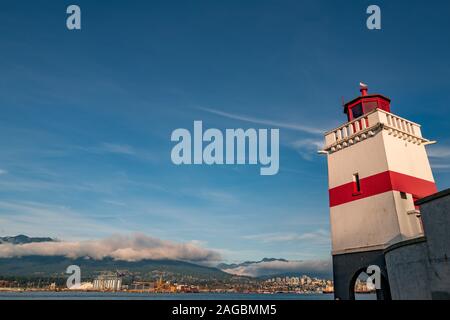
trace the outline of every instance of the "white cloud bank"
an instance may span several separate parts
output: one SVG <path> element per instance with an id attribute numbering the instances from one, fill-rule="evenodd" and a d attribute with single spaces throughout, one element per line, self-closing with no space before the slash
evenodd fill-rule
<path id="1" fill-rule="evenodd" d="M 215 251 L 203 248 L 196 243 L 178 243 L 151 237 L 141 234 L 135 234 L 131 236 L 116 235 L 108 238 L 97 240 L 75 241 L 67 242 L 63 241 L 51 242 L 32 243 L 16 245 L 8 244 L 0 244 L 0 257 L 5 258 L 35 255 L 48 256 L 63 256 L 71 258 L 89 257 L 98 260 L 108 257 L 118 260 L 129 261 L 137 261 L 147 259 L 157 260 L 162 259 L 179 260 L 197 262 L 203 262 L 216 261 L 220 260 L 220 255 Z"/>
<path id="2" fill-rule="evenodd" d="M 274 261 L 264 261 L 228 269 L 223 269 L 223 271 L 232 274 L 242 276 L 257 277 L 289 273 L 293 273 L 301 275 L 306 274 L 320 275 L 331 274 L 331 261 L 327 260 L 290 261 L 276 260 Z"/>

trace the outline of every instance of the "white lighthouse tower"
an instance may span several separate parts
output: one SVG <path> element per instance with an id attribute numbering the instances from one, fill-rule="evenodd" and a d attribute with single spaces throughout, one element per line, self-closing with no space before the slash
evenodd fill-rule
<path id="1" fill-rule="evenodd" d="M 423 232 L 420 214 L 413 201 L 437 192 L 425 147 L 432 142 L 422 137 L 420 125 L 400 117 L 390 112 L 390 99 L 380 94 L 368 94 L 367 85 L 361 84 L 361 95 L 344 105 L 344 111 L 347 116 L 347 122 L 341 126 L 325 133 L 325 146 L 323 151 L 327 153 L 329 180 L 329 196 L 335 297 L 341 299 L 354 299 L 353 285 L 358 275 L 370 265 L 376 265 L 381 268 L 383 289 L 377 291 L 379 298 L 390 298 L 383 250 L 395 243 L 422 236 Z"/>

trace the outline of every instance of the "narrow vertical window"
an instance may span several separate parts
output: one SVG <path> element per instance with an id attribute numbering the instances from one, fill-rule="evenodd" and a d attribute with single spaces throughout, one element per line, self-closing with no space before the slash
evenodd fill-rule
<path id="1" fill-rule="evenodd" d="M 354 189 L 354 193 L 359 193 L 361 192 L 361 188 L 359 175 L 360 174 L 356 173 L 353 175 Z"/>

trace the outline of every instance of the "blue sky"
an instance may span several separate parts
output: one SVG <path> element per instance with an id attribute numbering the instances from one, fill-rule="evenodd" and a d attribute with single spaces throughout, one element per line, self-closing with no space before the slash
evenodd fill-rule
<path id="1" fill-rule="evenodd" d="M 322 140 L 321 132 L 345 122 L 341 104 L 342 96 L 348 101 L 358 95 L 358 81 L 369 83 L 369 92 L 382 93 L 392 98 L 392 112 L 422 124 L 425 137 L 440 142 L 428 149 L 439 190 L 450 186 L 450 148 L 448 108 L 450 104 L 450 42 L 446 40 L 450 27 L 450 4 L 446 1 L 376 1 L 382 11 L 382 31 L 369 31 L 365 26 L 367 1 L 10 1 L 0 3 L 0 235 L 26 234 L 76 240 L 101 238 L 116 233 L 140 232 L 159 238 L 183 242 L 193 242 L 218 251 L 229 261 L 278 257 L 293 259 L 328 259 L 330 251 L 326 161 L 315 153 Z M 202 120 L 204 127 L 224 128 L 280 128 L 280 172 L 274 176 L 259 176 L 259 166 L 174 166 L 170 160 L 171 132 L 177 128 L 192 128 L 193 120 Z M 82 12 L 82 31 L 68 31 L 65 25 L 66 7 L 73 3 L 80 5 Z"/>

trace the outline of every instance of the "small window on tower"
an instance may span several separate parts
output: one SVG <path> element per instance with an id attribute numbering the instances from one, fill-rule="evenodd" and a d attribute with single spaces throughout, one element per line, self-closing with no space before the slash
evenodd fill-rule
<path id="1" fill-rule="evenodd" d="M 363 112 L 361 103 L 357 104 L 356 106 L 352 107 L 351 112 L 352 110 L 353 119 L 359 118 L 359 117 L 363 115 Z"/>
<path id="2" fill-rule="evenodd" d="M 407 194 L 404 192 L 400 192 L 400 194 L 401 198 L 406 200 L 407 198 Z"/>
<path id="3" fill-rule="evenodd" d="M 378 109 L 378 103 L 375 101 L 369 101 L 365 103 L 364 104 L 364 113 L 368 113 L 376 109 L 377 107 Z"/>
<path id="4" fill-rule="evenodd" d="M 361 193 L 361 188 L 359 175 L 360 174 L 356 173 L 353 176 L 353 178 L 354 190 L 353 190 L 355 194 L 357 194 Z"/>

